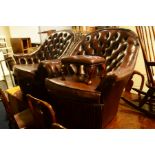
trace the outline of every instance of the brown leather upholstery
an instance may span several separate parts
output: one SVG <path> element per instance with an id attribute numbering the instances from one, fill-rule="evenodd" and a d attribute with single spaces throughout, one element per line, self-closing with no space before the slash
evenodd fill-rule
<path id="1" fill-rule="evenodd" d="M 65 57 L 61 60 L 63 64 L 64 63 L 72 63 L 76 64 L 91 65 L 101 63 L 105 62 L 105 61 L 104 57 L 94 56 L 86 55 L 88 56 L 84 55 L 86 56 L 81 55 L 75 56 L 77 55 L 73 56 L 69 56 Z"/>
<path id="2" fill-rule="evenodd" d="M 52 33 L 46 41 L 37 50 L 30 54 L 18 55 L 14 55 L 15 61 L 16 59 L 16 64 L 14 67 L 14 75 L 17 82 L 20 86 L 23 93 L 24 94 L 25 94 L 29 93 L 34 95 L 35 96 L 39 97 L 41 92 L 40 91 L 38 95 L 38 90 L 40 90 L 44 89 L 42 85 L 43 85 L 45 77 L 50 76 L 47 72 L 50 68 L 50 72 L 52 76 L 56 75 L 54 73 L 55 71 L 52 72 L 52 70 L 55 66 L 55 62 L 57 62 L 57 66 L 56 67 L 59 66 L 60 61 L 57 59 L 61 59 L 64 55 L 69 55 L 71 51 L 70 50 L 73 46 L 76 40 L 76 36 L 75 35 L 72 31 L 66 31 L 68 30 L 64 31 L 59 31 Z"/>
<path id="3" fill-rule="evenodd" d="M 28 54 L 22 54 L 24 55 L 18 54 L 14 54 L 14 59 L 15 57 L 16 64 L 30 64 L 39 63 L 41 61 L 46 60 L 57 59 L 61 57 L 66 54 L 67 51 L 72 42 L 73 42 L 74 38 L 74 34 L 70 31 L 66 31 L 68 30 L 64 31 L 58 31 L 51 34 L 48 38 L 37 50 L 32 53 Z"/>
<path id="4" fill-rule="evenodd" d="M 137 45 L 137 40 L 135 40 L 134 34 L 132 35 L 128 35 L 130 34 L 130 30 L 116 29 L 105 29 L 86 36 L 85 41 L 82 42 L 77 48 L 74 52 L 77 55 L 91 55 L 104 56 L 102 57 L 106 58 L 106 68 L 107 72 L 117 69 L 120 65 L 121 64 L 126 52 L 130 52 L 134 51 L 133 44 Z M 127 56 L 126 59 L 129 59 Z"/>
<path id="5" fill-rule="evenodd" d="M 61 123 L 68 128 L 103 128 L 113 119 L 117 112 L 120 97 L 125 86 L 129 78 L 133 71 L 136 61 L 138 53 L 138 42 L 137 37 L 134 32 L 130 30 L 122 29 L 104 29 L 87 35 L 75 49 L 72 55 L 84 55 L 97 56 L 104 57 L 105 61 L 105 71 L 101 70 L 97 68 L 97 74 L 93 77 L 91 85 L 89 85 L 86 83 L 82 83 L 81 76 L 85 76 L 85 69 L 79 72 L 77 70 L 85 67 L 85 65 L 81 59 L 81 67 L 75 67 L 77 61 L 71 60 L 71 64 L 63 64 L 64 71 L 66 68 L 66 72 L 63 71 L 65 75 L 65 80 L 63 77 L 49 78 L 45 79 L 45 84 L 48 91 L 51 99 L 53 103 L 55 103 L 54 107 L 58 116 L 57 117 Z M 75 65 L 70 65 L 73 63 Z M 101 73 L 104 71 L 104 74 Z"/>

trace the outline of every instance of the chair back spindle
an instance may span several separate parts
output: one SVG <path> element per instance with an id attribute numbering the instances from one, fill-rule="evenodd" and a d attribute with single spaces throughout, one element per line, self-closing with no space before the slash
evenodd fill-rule
<path id="1" fill-rule="evenodd" d="M 148 84 L 146 85 L 154 86 L 154 81 L 155 69 L 154 65 L 155 67 L 155 27 L 151 26 L 137 26 L 136 28 L 139 38 L 144 59 L 144 61 L 146 69 L 147 76 L 148 80 Z"/>
<path id="2" fill-rule="evenodd" d="M 56 120 L 55 113 L 51 105 L 48 103 L 32 96 L 29 93 L 27 96 L 29 106 L 31 110 L 35 121 L 34 120 L 35 125 L 34 126 L 39 129 L 40 128 L 44 129 L 44 128 L 48 129 L 46 128 L 51 128 L 52 124 L 52 123 L 56 123 Z"/>

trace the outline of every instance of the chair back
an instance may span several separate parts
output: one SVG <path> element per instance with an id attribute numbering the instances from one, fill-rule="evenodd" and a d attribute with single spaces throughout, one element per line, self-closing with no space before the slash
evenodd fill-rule
<path id="1" fill-rule="evenodd" d="M 78 47 L 75 49 L 74 54 L 77 55 L 85 55 L 100 56 L 105 58 L 106 60 L 106 71 L 109 72 L 115 70 L 124 62 L 126 62 L 124 60 L 125 58 L 127 62 L 129 58 L 130 60 L 129 54 L 133 52 L 137 47 L 138 43 L 137 41 L 137 37 L 133 31 L 121 28 L 108 28 L 106 29 L 102 29 L 94 32 L 87 35 L 84 40 L 82 40 Z M 134 58 L 134 54 L 130 54 L 133 56 Z"/>
<path id="2" fill-rule="evenodd" d="M 65 55 L 72 43 L 75 38 L 74 33 L 72 31 L 68 30 L 64 30 L 62 31 L 57 31 L 52 33 L 44 42 L 38 49 L 33 52 L 29 54 L 20 55 L 18 54 L 14 54 L 14 57 L 17 64 L 30 64 L 39 63 L 41 61 L 46 60 L 57 59 Z"/>
<path id="3" fill-rule="evenodd" d="M 52 123 L 56 123 L 56 120 L 55 113 L 52 107 L 49 103 L 46 102 L 41 100 L 34 97 L 29 94 L 27 94 L 28 103 L 33 115 L 34 119 L 34 128 L 43 129 L 51 128 L 52 124 Z"/>
<path id="4" fill-rule="evenodd" d="M 142 51 L 145 65 L 147 76 L 148 81 L 147 85 L 152 87 L 155 86 L 154 81 L 155 69 L 154 65 L 155 67 L 155 27 L 151 26 L 136 26 L 136 29 L 139 39 Z"/>

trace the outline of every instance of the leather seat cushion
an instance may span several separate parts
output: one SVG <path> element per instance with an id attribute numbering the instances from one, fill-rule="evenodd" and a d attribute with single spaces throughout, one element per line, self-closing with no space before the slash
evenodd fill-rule
<path id="1" fill-rule="evenodd" d="M 29 76 L 33 76 L 33 78 L 38 67 L 38 64 L 21 64 L 23 65 L 19 64 L 21 65 L 15 65 L 14 70 L 15 77 L 16 76 L 24 76 L 22 77 Z"/>
<path id="2" fill-rule="evenodd" d="M 77 80 L 77 76 L 68 76 L 64 78 L 67 80 L 62 80 L 62 77 L 49 79 L 48 77 L 45 81 L 46 88 L 53 94 L 51 95 L 55 95 L 59 97 L 70 97 L 78 99 L 80 98 L 92 100 L 100 100 L 101 93 L 99 91 L 95 90 L 97 87 L 100 81 L 100 80 L 99 76 L 92 80 L 94 82 L 90 85 L 86 84 L 87 83 L 80 82 Z"/>

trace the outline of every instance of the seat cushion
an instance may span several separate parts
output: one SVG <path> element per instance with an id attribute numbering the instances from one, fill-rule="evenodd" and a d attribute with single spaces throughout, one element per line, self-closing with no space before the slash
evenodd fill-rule
<path id="1" fill-rule="evenodd" d="M 26 95 L 28 93 L 35 95 L 36 90 L 38 90 L 38 88 L 36 88 L 36 86 L 35 73 L 38 67 L 38 64 L 25 64 L 21 65 L 16 65 L 14 69 L 14 72 L 16 83 L 20 86 L 22 93 Z"/>
<path id="2" fill-rule="evenodd" d="M 77 76 L 73 75 L 75 76 L 66 76 L 65 79 L 67 80 L 62 80 L 62 77 L 49 79 L 47 78 L 45 81 L 46 88 L 54 95 L 57 95 L 61 97 L 61 95 L 65 97 L 70 96 L 72 96 L 72 98 L 76 97 L 78 99 L 80 98 L 92 100 L 99 100 L 101 95 L 102 94 L 98 91 L 96 89 L 100 81 L 100 79 L 101 78 L 97 77 L 92 80 L 94 82 L 90 85 L 86 84 L 87 83 L 80 82 L 78 81 Z M 66 95 L 68 96 L 65 96 Z"/>
<path id="3" fill-rule="evenodd" d="M 32 128 L 33 126 L 33 124 L 34 122 L 32 113 L 30 109 L 25 109 L 25 110 L 21 112 L 14 115 L 14 118 L 17 124 L 18 128 L 21 128 L 19 129 L 24 128 Z"/>
<path id="4" fill-rule="evenodd" d="M 34 76 L 35 73 L 38 67 L 38 64 L 21 64 L 19 65 L 15 65 L 14 68 L 14 72 L 15 76 Z"/>

